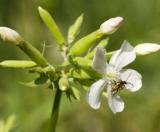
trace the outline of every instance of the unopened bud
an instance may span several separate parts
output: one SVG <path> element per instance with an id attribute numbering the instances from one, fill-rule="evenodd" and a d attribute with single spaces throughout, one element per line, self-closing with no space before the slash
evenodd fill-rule
<path id="1" fill-rule="evenodd" d="M 9 68 L 18 68 L 16 69 L 22 68 L 23 69 L 28 68 L 32 68 L 36 66 L 37 66 L 35 62 L 31 61 L 23 60 L 7 60 L 0 62 L 0 66 L 2 67 Z"/>
<path id="2" fill-rule="evenodd" d="M 144 43 L 140 44 L 138 44 L 138 45 L 134 47 L 136 48 L 134 48 L 137 55 L 145 55 L 150 54 L 156 52 L 160 50 L 160 45 L 159 44 L 149 43 Z"/>
<path id="3" fill-rule="evenodd" d="M 123 18 L 121 17 L 114 17 L 116 18 L 111 18 L 103 23 L 101 24 L 100 29 L 102 33 L 107 34 L 112 34 L 119 28 L 123 21 Z"/>
<path id="4" fill-rule="evenodd" d="M 7 27 L 0 27 L 0 36 L 2 39 L 2 40 L 6 42 L 18 44 L 22 39 L 20 35 L 15 31 Z"/>
<path id="5" fill-rule="evenodd" d="M 69 88 L 69 84 L 68 79 L 66 76 L 62 76 L 64 77 L 60 78 L 59 83 L 59 87 L 61 91 L 65 91 Z"/>
<path id="6" fill-rule="evenodd" d="M 104 33 L 100 32 L 102 31 L 97 30 L 87 35 L 79 40 L 71 47 L 70 52 L 71 55 L 79 55 L 87 51 L 94 43 L 94 42 L 102 37 L 103 37 Z"/>

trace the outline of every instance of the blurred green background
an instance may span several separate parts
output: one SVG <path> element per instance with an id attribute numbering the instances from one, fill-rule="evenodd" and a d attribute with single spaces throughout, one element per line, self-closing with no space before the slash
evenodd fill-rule
<path id="1" fill-rule="evenodd" d="M 76 0 L 0 0 L 0 26 L 7 26 L 12 28 L 19 32 L 24 38 L 30 42 L 40 50 L 42 50 L 42 43 L 44 42 L 54 46 L 46 49 L 46 55 L 45 55 L 51 64 L 61 63 L 61 58 L 57 58 L 57 53 L 55 50 L 54 42 L 49 32 L 41 20 L 38 13 L 37 8 L 40 5 L 48 10 L 53 15 L 65 36 L 67 35 L 67 29 L 81 13 L 84 13 L 84 18 L 85 18 L 81 34 L 82 36 L 98 28 L 101 23 L 111 17 L 120 16 L 124 17 L 125 20 L 123 26 L 113 35 L 111 37 L 108 49 L 113 50 L 120 47 L 121 44 L 124 39 L 128 40 L 131 44 L 135 45 L 139 43 L 147 42 L 160 43 L 160 0 Z M 58 123 L 57 132 L 160 132 L 160 53 L 137 58 L 137 60 L 129 66 L 139 71 L 143 77 L 143 86 L 141 90 L 135 93 L 122 92 L 126 107 L 124 111 L 115 115 L 109 110 L 105 99 L 104 98 L 100 109 L 96 111 L 90 108 L 87 103 L 86 100 L 85 92 L 82 92 L 81 102 L 73 101 L 71 104 L 64 95 L 61 105 L 60 118 Z M 37 76 L 33 74 L 31 75 L 24 71 L 9 69 L 4 69 L 0 68 L 0 119 L 6 119 L 10 114 L 15 114 L 17 118 L 16 123 L 16 128 L 12 131 L 19 132 L 47 132 L 47 125 L 50 115 L 52 105 L 53 95 L 51 90 L 43 88 L 29 88 L 19 84 L 18 82 L 28 82 Z M 0 41 L 0 61 L 8 59 L 28 59 L 20 50 L 11 45 L 8 45 Z"/>

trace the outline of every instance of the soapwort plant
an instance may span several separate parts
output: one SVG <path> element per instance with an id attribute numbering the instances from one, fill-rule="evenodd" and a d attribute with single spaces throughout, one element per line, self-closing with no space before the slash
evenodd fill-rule
<path id="1" fill-rule="evenodd" d="M 138 44 L 135 48 L 128 43 L 130 42 L 124 41 L 120 49 L 111 52 L 106 49 L 109 40 L 108 37 L 119 29 L 123 21 L 123 17 L 115 17 L 108 20 L 101 24 L 98 29 L 79 39 L 76 38 L 79 34 L 83 20 L 83 14 L 79 16 L 73 24 L 69 27 L 68 32 L 67 39 L 63 36 L 56 22 L 46 9 L 41 8 L 43 7 L 38 7 L 39 14 L 42 20 L 49 30 L 53 37 L 55 41 L 60 52 L 64 59 L 63 63 L 59 65 L 51 65 L 43 55 L 32 45 L 28 42 L 18 33 L 12 29 L 5 27 L 0 27 L 0 37 L 4 42 L 13 44 L 25 53 L 31 60 L 5 60 L 0 63 L 0 67 L 11 68 L 15 68 L 29 71 L 30 74 L 35 73 L 40 76 L 33 81 L 34 85 L 38 86 L 42 84 L 47 84 L 48 88 L 52 88 L 54 93 L 54 98 L 51 117 L 49 125 L 49 131 L 54 132 L 56 128 L 61 99 L 63 95 L 67 96 L 69 100 L 75 99 L 80 101 L 80 92 L 83 87 L 86 91 L 87 101 L 92 108 L 96 109 L 100 107 L 100 98 L 102 94 L 106 96 L 108 100 L 109 107 L 113 113 L 121 112 L 124 108 L 124 103 L 118 94 L 122 89 L 126 89 L 130 91 L 136 91 L 140 89 L 142 85 L 141 79 L 141 75 L 137 71 L 130 69 L 121 69 L 136 59 L 136 55 L 146 55 L 160 50 L 160 44 L 146 43 Z M 107 62 L 110 57 L 109 64 Z"/>

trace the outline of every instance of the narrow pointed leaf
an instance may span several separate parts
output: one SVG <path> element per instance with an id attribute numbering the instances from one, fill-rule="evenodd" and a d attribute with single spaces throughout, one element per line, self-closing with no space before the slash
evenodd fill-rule
<path id="1" fill-rule="evenodd" d="M 80 91 L 78 90 L 82 89 L 82 87 L 80 83 L 73 81 L 75 82 L 71 82 L 71 96 L 72 94 L 73 98 L 75 98 L 75 99 L 80 101 Z"/>
<path id="2" fill-rule="evenodd" d="M 72 95 L 76 100 L 80 101 L 80 92 L 79 91 L 76 87 L 72 87 L 71 91 L 72 90 L 71 96 Z"/>

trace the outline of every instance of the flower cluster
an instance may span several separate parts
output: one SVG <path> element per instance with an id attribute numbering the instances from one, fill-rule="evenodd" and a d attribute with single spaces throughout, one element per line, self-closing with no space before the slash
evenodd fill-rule
<path id="1" fill-rule="evenodd" d="M 106 47 L 108 43 L 108 38 L 103 38 L 112 34 L 117 31 L 123 22 L 123 17 L 117 17 L 111 18 L 101 24 L 98 29 L 90 33 L 79 39 L 78 38 L 81 28 L 83 20 L 83 14 L 80 15 L 72 25 L 68 28 L 67 38 L 63 36 L 63 35 L 56 22 L 49 12 L 41 7 L 37 7 L 42 20 L 49 30 L 58 47 L 58 51 L 62 56 L 64 60 L 61 65 L 51 65 L 42 53 L 40 52 L 20 35 L 19 33 L 7 27 L 0 27 L 0 38 L 5 42 L 15 44 L 15 46 L 22 50 L 31 60 L 5 60 L 0 63 L 0 67 L 11 68 L 23 69 L 27 69 L 31 73 L 36 73 L 40 76 L 32 81 L 35 87 L 46 83 L 48 88 L 53 88 L 53 90 L 58 91 L 56 97 L 60 99 L 61 92 L 65 92 L 69 99 L 73 98 L 79 100 L 80 98 L 80 89 L 93 83 L 89 90 L 87 95 L 88 103 L 92 108 L 97 109 L 100 107 L 100 99 L 102 94 L 106 89 L 108 101 L 109 106 L 113 113 L 121 112 L 124 108 L 124 103 L 118 94 L 121 90 L 126 89 L 132 92 L 139 90 L 142 86 L 142 78 L 140 73 L 135 70 L 131 69 L 122 69 L 126 66 L 132 62 L 136 59 L 136 55 L 145 55 L 159 51 L 160 51 L 160 45 L 153 43 L 142 43 L 137 45 L 133 47 L 126 41 L 124 41 L 120 49 L 116 51 L 112 52 L 106 53 L 104 47 Z M 107 63 L 105 58 L 109 56 L 108 55 L 112 55 L 111 59 Z M 99 77 L 100 73 L 102 79 L 100 79 L 94 83 L 93 82 L 94 79 Z M 91 63 L 93 57 L 93 65 Z M 57 105 L 52 109 L 56 109 Z M 55 105 L 57 102 L 55 98 Z M 99 41 L 99 43 L 95 42 Z M 95 44 L 97 45 L 95 48 Z M 95 74 L 98 72 L 99 74 Z M 83 84 L 83 80 L 85 80 Z"/>
<path id="2" fill-rule="evenodd" d="M 111 111 L 115 114 L 124 110 L 125 105 L 119 94 L 120 91 L 125 89 L 131 92 L 138 91 L 142 86 L 142 75 L 135 70 L 131 69 L 124 69 L 124 67 L 131 63 L 136 59 L 136 55 L 146 55 L 160 51 L 160 45 L 155 43 L 143 43 L 139 44 L 134 47 L 130 45 L 128 41 L 124 41 L 120 49 L 112 52 L 106 52 L 104 47 L 106 47 L 109 41 L 108 37 L 112 34 L 117 31 L 123 22 L 123 17 L 117 17 L 111 18 L 104 22 L 94 31 L 80 38 L 78 36 L 80 32 L 83 21 L 83 15 L 82 13 L 68 29 L 67 37 L 63 36 L 63 34 L 58 26 L 56 22 L 49 12 L 41 7 L 38 7 L 39 14 L 42 20 L 51 33 L 54 40 L 57 45 L 57 52 L 63 57 L 63 61 L 61 64 L 53 65 L 45 58 L 44 54 L 45 44 L 44 45 L 42 53 L 26 40 L 17 32 L 7 27 L 0 27 L 0 39 L 7 43 L 12 43 L 26 54 L 31 60 L 5 60 L 0 63 L 0 68 L 11 68 L 27 70 L 31 74 L 35 73 L 39 75 L 29 83 L 20 83 L 27 86 L 32 87 L 38 87 L 42 86 L 53 90 L 54 94 L 54 100 L 52 110 L 51 119 L 49 125 L 50 132 L 55 132 L 58 116 L 61 99 L 62 95 L 66 95 L 71 102 L 73 99 L 80 100 L 80 91 L 83 87 L 85 90 L 92 84 L 87 94 L 87 100 L 89 104 L 92 108 L 96 109 L 100 108 L 102 94 L 105 92 L 108 94 L 105 94 L 108 100 L 108 104 Z M 5 122 L 0 120 L 0 126 L 5 127 Z M 100 78 L 99 80 L 93 83 L 93 80 Z M 105 60 L 111 57 L 109 61 Z M 14 120 L 14 116 L 10 119 Z M 6 129 L 13 129 L 11 127 Z"/>

